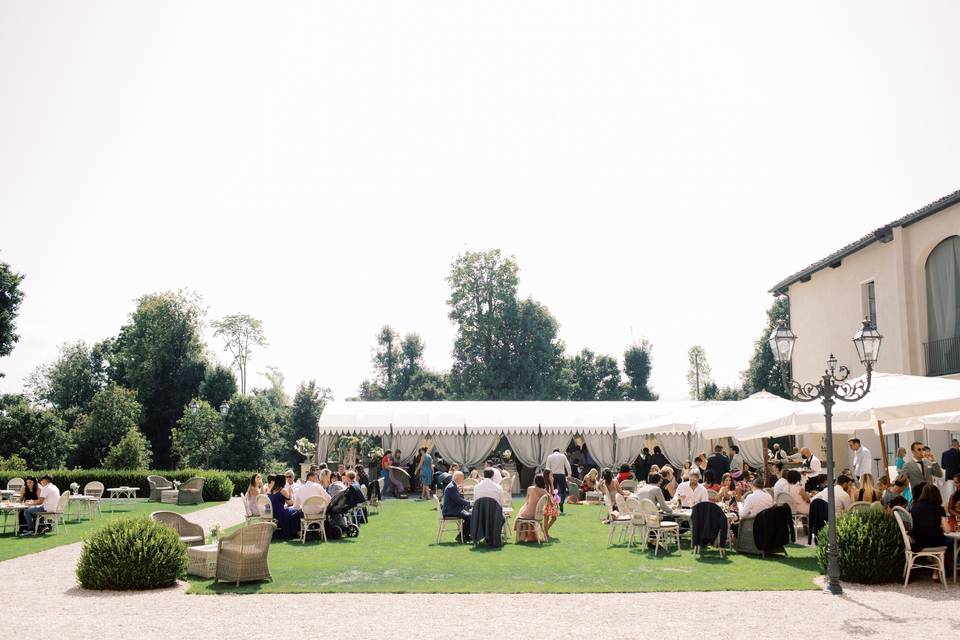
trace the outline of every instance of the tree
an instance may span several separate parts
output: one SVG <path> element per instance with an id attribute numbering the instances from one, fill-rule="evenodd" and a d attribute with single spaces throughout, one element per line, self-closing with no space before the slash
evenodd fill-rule
<path id="1" fill-rule="evenodd" d="M 237 393 L 237 382 L 231 370 L 225 367 L 218 365 L 207 370 L 199 387 L 199 397 L 214 407 L 219 408 Z"/>
<path id="2" fill-rule="evenodd" d="M 264 468 L 268 461 L 266 453 L 266 433 L 269 423 L 263 404 L 254 398 L 238 395 L 230 403 L 229 410 L 224 419 L 224 444 L 215 462 L 218 467 L 231 470 L 251 470 Z"/>
<path id="3" fill-rule="evenodd" d="M 27 380 L 25 385 L 29 397 L 36 403 L 52 406 L 61 415 L 89 413 L 94 396 L 105 386 L 107 376 L 100 360 L 94 356 L 93 350 L 83 341 L 60 345 L 58 358 L 54 362 L 37 367 Z"/>
<path id="4" fill-rule="evenodd" d="M 415 333 L 409 333 L 404 337 L 399 346 L 400 361 L 395 384 L 389 394 L 392 399 L 401 399 L 409 393 L 414 379 L 423 368 L 423 354 L 425 350 L 425 346 L 419 335 Z"/>
<path id="5" fill-rule="evenodd" d="M 638 343 L 628 347 L 624 353 L 624 371 L 627 377 L 627 381 L 624 386 L 624 394 L 628 399 L 642 401 L 656 400 L 658 396 L 649 388 L 649 380 L 652 369 L 652 344 L 645 338 Z"/>
<path id="6" fill-rule="evenodd" d="M 294 396 L 290 414 L 290 443 L 295 442 L 302 438 L 312 441 L 316 441 L 319 418 L 326 403 L 333 398 L 329 388 L 318 387 L 314 380 L 300 384 Z M 290 444 L 286 461 L 291 466 L 297 464 L 301 457 L 294 447 Z"/>
<path id="7" fill-rule="evenodd" d="M 592 350 L 586 348 L 568 361 L 568 368 L 570 369 L 572 386 L 569 396 L 570 400 L 617 400 L 622 399 L 621 390 L 621 375 L 616 359 L 610 356 L 604 355 L 597 356 Z"/>
<path id="8" fill-rule="evenodd" d="M 236 314 L 226 316 L 220 320 L 212 322 L 211 326 L 215 329 L 215 336 L 224 338 L 224 350 L 229 352 L 233 357 L 233 362 L 240 374 L 240 387 L 242 396 L 246 394 L 247 382 L 247 364 L 252 355 L 254 347 L 265 347 L 268 343 L 262 328 L 262 322 L 246 314 Z"/>
<path id="9" fill-rule="evenodd" d="M 196 399 L 184 407 L 182 416 L 173 429 L 171 435 L 173 454 L 178 458 L 180 467 L 210 468 L 213 461 L 219 458 L 224 444 L 224 435 L 223 420 L 219 410 L 204 399 Z"/>
<path id="10" fill-rule="evenodd" d="M 141 297 L 127 324 L 123 326 L 117 339 L 101 345 L 99 350 L 108 360 L 107 369 L 111 378 L 122 381 L 124 385 L 135 391 L 144 411 L 143 433 L 150 441 L 156 465 L 166 467 L 170 466 L 170 432 L 182 413 L 182 407 L 195 397 L 206 370 L 205 349 L 201 332 L 204 313 L 199 296 L 181 291 L 152 294 Z"/>
<path id="11" fill-rule="evenodd" d="M 104 467 L 110 469 L 121 469 L 142 470 L 150 467 L 152 457 L 148 441 L 136 426 L 132 426 L 120 440 L 120 441 L 111 447 L 104 460 Z"/>
<path id="12" fill-rule="evenodd" d="M 253 389 L 254 400 L 261 406 L 263 414 L 266 418 L 266 425 L 264 429 L 265 445 L 265 457 L 269 462 L 286 460 L 291 444 L 294 440 L 290 435 L 290 399 L 284 388 L 284 377 L 281 371 L 275 367 L 267 367 L 267 371 L 260 373 L 270 381 L 270 387 L 263 389 Z"/>
<path id="13" fill-rule="evenodd" d="M 412 377 L 409 386 L 400 399 L 408 401 L 435 401 L 446 400 L 450 398 L 450 392 L 449 375 L 420 368 Z"/>
<path id="14" fill-rule="evenodd" d="M 711 381 L 711 371 L 706 359 L 705 353 L 702 347 L 698 345 L 694 345 L 688 352 L 688 360 L 689 366 L 687 376 L 687 380 L 690 387 L 690 392 L 691 398 L 699 400 L 703 399 L 702 390 L 704 386 Z"/>
<path id="15" fill-rule="evenodd" d="M 20 287 L 24 276 L 13 271 L 7 263 L 0 262 L 0 358 L 9 355 L 20 337 L 16 332 L 16 320 L 24 295 Z M 0 371 L 0 378 L 5 375 Z"/>
<path id="16" fill-rule="evenodd" d="M 68 440 L 63 429 L 63 421 L 51 410 L 32 407 L 23 397 L 4 396 L 0 413 L 0 456 L 8 458 L 15 455 L 26 461 L 30 469 L 56 469 L 62 467 L 69 449 Z"/>
<path id="17" fill-rule="evenodd" d="M 747 369 L 741 373 L 743 393 L 745 397 L 762 390 L 789 399 L 790 395 L 783 386 L 781 368 L 774 356 L 768 342 L 769 335 L 780 320 L 789 321 L 789 300 L 785 297 L 778 297 L 767 311 L 767 322 L 763 333 L 756 341 Z"/>
<path id="18" fill-rule="evenodd" d="M 433 400 L 446 399 L 449 395 L 449 380 L 446 375 L 432 372 L 424 368 L 423 359 L 425 345 L 417 333 L 408 333 L 400 340 L 397 333 L 389 326 L 384 326 L 377 336 L 372 358 L 375 378 L 361 382 L 359 397 L 363 400 Z"/>
<path id="19" fill-rule="evenodd" d="M 90 414 L 81 420 L 71 435 L 75 448 L 71 455 L 71 465 L 89 468 L 100 466 L 111 447 L 119 442 L 130 429 L 137 426 L 142 416 L 142 407 L 137 400 L 135 392 L 112 383 L 92 397 Z"/>

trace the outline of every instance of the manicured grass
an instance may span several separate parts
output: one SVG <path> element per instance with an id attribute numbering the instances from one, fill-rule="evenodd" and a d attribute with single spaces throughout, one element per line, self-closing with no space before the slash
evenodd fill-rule
<path id="1" fill-rule="evenodd" d="M 372 514 L 370 524 L 362 525 L 359 538 L 326 542 L 273 542 L 268 559 L 274 581 L 235 586 L 192 577 L 191 593 L 320 592 L 628 592 L 737 590 L 815 590 L 812 580 L 818 573 L 814 549 L 791 545 L 788 558 L 762 559 L 731 553 L 722 561 L 714 549 L 696 560 L 685 545 L 682 551 L 656 557 L 650 551 L 618 545 L 607 548 L 607 527 L 599 522 L 597 506 L 569 505 L 551 531 L 556 540 L 543 545 L 507 543 L 501 550 L 453 543 L 454 533 L 444 534 L 444 541 L 436 546 L 437 514 L 430 502 L 387 500 L 381 514 Z"/>
<path id="2" fill-rule="evenodd" d="M 67 519 L 67 526 L 60 529 L 57 533 L 34 536 L 24 536 L 14 537 L 10 527 L 0 538 L 0 561 L 6 560 L 68 544 L 79 542 L 90 533 L 112 518 L 134 515 L 147 516 L 154 511 L 165 510 L 186 513 L 223 503 L 208 502 L 201 505 L 192 505 L 178 506 L 140 500 L 133 504 L 118 505 L 115 513 L 109 503 L 104 503 L 102 507 L 102 516 L 90 518 L 84 517 L 79 523 L 75 519 L 75 513 L 72 508 Z M 11 517 L 7 524 L 13 521 Z"/>

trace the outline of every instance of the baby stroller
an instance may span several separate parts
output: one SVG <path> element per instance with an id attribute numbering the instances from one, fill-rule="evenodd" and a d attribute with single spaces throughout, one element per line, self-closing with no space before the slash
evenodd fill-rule
<path id="1" fill-rule="evenodd" d="M 357 537 L 359 533 L 359 527 L 351 521 L 350 516 L 354 509 L 365 502 L 362 493 L 354 487 L 350 486 L 338 493 L 331 499 L 326 510 L 325 526 L 327 539 L 338 539 L 342 537 Z"/>

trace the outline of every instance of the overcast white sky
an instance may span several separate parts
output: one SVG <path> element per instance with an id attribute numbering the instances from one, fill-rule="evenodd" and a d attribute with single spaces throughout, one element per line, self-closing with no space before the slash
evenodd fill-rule
<path id="1" fill-rule="evenodd" d="M 422 334 L 429 367 L 448 368 L 454 330 L 446 318 L 447 274 L 452 257 L 465 249 L 500 248 L 519 260 L 521 289 L 551 308 L 569 352 L 585 347 L 619 356 L 633 338 L 648 337 L 654 344 L 653 388 L 666 400 L 686 397 L 686 350 L 701 343 L 719 384 L 736 383 L 764 321 L 774 282 L 869 231 L 960 187 L 959 2 L 451 2 L 19 2 L 0 0 L 0 259 L 26 275 L 18 346 L 0 362 L 0 391 L 18 391 L 23 377 L 67 340 L 93 341 L 115 334 L 142 293 L 187 287 L 203 294 L 212 319 L 241 311 L 262 319 L 271 343 L 250 365 L 281 367 L 290 388 L 311 377 L 347 398 L 370 373 L 370 347 L 381 324 Z"/>

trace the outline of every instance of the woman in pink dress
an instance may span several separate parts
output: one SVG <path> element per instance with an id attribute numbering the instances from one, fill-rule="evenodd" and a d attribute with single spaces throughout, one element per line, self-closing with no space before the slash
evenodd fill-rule
<path id="1" fill-rule="evenodd" d="M 801 484 L 802 474 L 794 468 L 785 472 L 785 477 L 788 481 L 787 492 L 793 499 L 793 512 L 805 515 L 809 514 L 811 496 L 803 489 Z"/>
<path id="2" fill-rule="evenodd" d="M 544 533 L 547 539 L 550 540 L 549 531 L 550 528 L 559 516 L 559 496 L 557 491 L 555 490 L 553 473 L 548 469 L 543 472 L 545 485 L 547 492 L 550 497 L 548 498 L 544 512 Z"/>
<path id="3" fill-rule="evenodd" d="M 521 507 L 514 522 L 517 542 L 526 542 L 537 541 L 536 534 L 528 528 L 520 534 L 518 523 L 521 518 L 533 518 L 536 513 L 536 507 L 541 497 L 547 495 L 545 480 L 542 474 L 537 474 L 534 479 L 534 484 L 528 487 L 525 501 Z"/>

